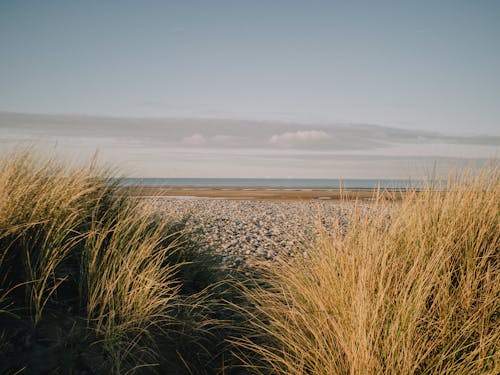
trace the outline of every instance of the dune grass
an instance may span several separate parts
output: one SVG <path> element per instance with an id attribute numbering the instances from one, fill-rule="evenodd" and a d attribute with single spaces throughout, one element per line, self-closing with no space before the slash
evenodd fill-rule
<path id="1" fill-rule="evenodd" d="M 79 348 L 83 354 L 68 360 L 83 361 L 82 367 L 95 371 L 107 370 L 117 373 L 153 362 L 157 356 L 149 333 L 167 319 L 165 311 L 176 296 L 178 287 L 173 277 L 176 267 L 163 265 L 170 248 L 161 246 L 165 237 L 164 226 L 138 207 L 137 203 L 121 197 L 120 187 L 109 182 L 110 172 L 96 170 L 91 164 L 88 168 L 69 168 L 52 160 L 43 160 L 29 153 L 21 153 L 4 159 L 0 167 L 0 232 L 1 308 L 4 313 L 13 318 L 3 333 L 11 335 L 10 342 L 22 335 L 27 344 L 11 348 L 10 358 L 27 357 L 27 362 L 19 364 L 31 371 L 54 371 L 56 367 L 62 373 L 71 369 L 63 369 L 55 351 L 49 353 L 46 347 L 67 345 L 61 338 L 44 337 L 43 331 L 59 331 L 63 335 L 67 327 L 58 326 L 57 321 L 64 321 L 75 330 L 73 340 L 80 341 L 84 337 L 99 349 L 86 361 L 83 357 L 89 354 L 84 347 Z M 22 323 L 21 325 L 13 329 L 12 322 Z"/>
<path id="2" fill-rule="evenodd" d="M 247 373 L 306 374 L 495 374 L 499 372 L 500 308 L 499 244 L 500 172 L 495 166 L 473 173 L 451 176 L 443 190 L 428 189 L 407 193 L 400 203 L 379 194 L 379 200 L 369 207 L 356 205 L 346 227 L 343 221 L 333 233 L 324 233 L 307 247 L 307 259 L 291 259 L 255 270 L 254 280 L 244 280 L 220 266 L 219 259 L 207 249 L 203 250 L 202 238 L 186 230 L 185 221 L 169 222 L 155 207 L 129 195 L 111 171 L 98 168 L 92 163 L 85 167 L 73 167 L 24 151 L 0 160 L 0 373 L 108 374 L 147 373 L 174 374 L 243 374 Z"/>
<path id="3" fill-rule="evenodd" d="M 94 162 L 85 167 L 71 167 L 29 152 L 6 155 L 0 165 L 0 373 L 116 373 L 212 373 L 232 360 L 224 339 L 234 328 L 223 322 L 236 314 L 224 305 L 223 298 L 235 296 L 227 282 L 228 275 L 219 265 L 218 260 L 200 247 L 184 229 L 184 222 L 169 222 L 138 199 L 130 198 L 113 177 L 113 172 L 96 168 Z"/>
<path id="4" fill-rule="evenodd" d="M 499 266 L 500 244 L 500 177 L 498 168 L 493 166 L 474 174 L 470 172 L 451 176 L 443 192 L 429 189 L 409 194 L 399 204 L 375 206 L 367 211 L 356 207 L 347 227 L 339 227 L 335 233 L 325 233 L 307 249 L 308 257 L 304 260 L 289 260 L 263 270 L 266 283 L 247 291 L 256 308 L 248 313 L 252 315 L 253 334 L 233 342 L 256 356 L 247 360 L 248 370 L 257 373 L 293 374 L 498 374 L 500 369 L 500 271 Z"/>

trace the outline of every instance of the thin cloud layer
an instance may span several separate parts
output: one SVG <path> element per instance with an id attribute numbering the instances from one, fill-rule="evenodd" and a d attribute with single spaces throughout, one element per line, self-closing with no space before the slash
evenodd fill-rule
<path id="1" fill-rule="evenodd" d="M 102 161 L 117 165 L 127 174 L 142 177 L 273 177 L 336 178 L 340 175 L 353 178 L 393 178 L 415 176 L 411 171 L 427 163 L 432 169 L 433 161 L 458 165 L 465 162 L 479 163 L 486 159 L 499 156 L 500 137 L 494 135 L 462 136 L 452 136 L 441 133 L 362 124 L 303 124 L 213 119 L 163 118 L 154 119 L 134 118 L 115 118 L 4 113 L 0 112 L 0 152 L 21 144 L 31 145 L 36 144 L 54 152 L 80 160 L 88 158 L 98 149 Z"/>

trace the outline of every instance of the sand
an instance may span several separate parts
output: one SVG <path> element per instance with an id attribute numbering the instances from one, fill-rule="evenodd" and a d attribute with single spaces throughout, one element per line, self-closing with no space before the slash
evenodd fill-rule
<path id="1" fill-rule="evenodd" d="M 154 196 L 158 197 L 187 198 L 210 198 L 236 200 L 280 201 L 311 201 L 309 200 L 324 201 L 357 200 L 368 202 L 373 201 L 377 191 L 373 189 L 337 189 L 333 188 L 329 189 L 321 188 L 281 188 L 259 187 L 227 187 L 223 186 L 209 187 L 177 186 L 161 186 L 141 187 L 136 186 L 128 188 L 132 194 L 138 196 L 147 197 Z M 393 200 L 400 199 L 403 192 L 396 190 L 391 190 Z"/>

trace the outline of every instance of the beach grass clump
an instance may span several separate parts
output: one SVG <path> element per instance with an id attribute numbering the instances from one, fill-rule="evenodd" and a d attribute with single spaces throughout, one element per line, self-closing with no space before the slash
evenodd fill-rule
<path id="1" fill-rule="evenodd" d="M 2 369 L 8 371 L 20 366 L 29 372 L 86 370 L 91 372 L 108 371 L 118 373 L 155 362 L 157 355 L 151 333 L 159 329 L 167 318 L 165 312 L 175 298 L 178 286 L 174 278 L 175 266 L 164 263 L 171 248 L 162 246 L 166 236 L 164 225 L 139 207 L 138 203 L 124 197 L 122 189 L 110 179 L 111 174 L 93 167 L 70 168 L 55 161 L 36 157 L 31 153 L 20 153 L 6 157 L 0 164 L 0 288 L 0 294 L 4 365 L 13 367 Z M 73 352 L 66 347 L 76 345 Z"/>
<path id="2" fill-rule="evenodd" d="M 346 228 L 339 225 L 337 232 L 323 234 L 307 248 L 307 258 L 285 261 L 264 270 L 266 285 L 247 291 L 256 308 L 251 313 L 254 334 L 235 341 L 240 347 L 253 352 L 257 357 L 247 361 L 250 369 L 258 373 L 295 374 L 495 374 L 500 370 L 500 225 L 500 173 L 495 165 L 479 171 L 450 176 L 444 189 L 429 188 L 407 193 L 401 203 L 373 205 L 367 211 L 357 204 Z"/>
<path id="3" fill-rule="evenodd" d="M 222 321 L 235 313 L 222 306 L 223 293 L 230 293 L 227 278 L 215 257 L 203 252 L 185 229 L 185 223 L 166 220 L 154 209 L 133 197 L 114 179 L 112 171 L 96 168 L 94 162 L 84 167 L 74 167 L 26 151 L 5 156 L 0 165 L 0 373 L 164 373 L 174 369 L 178 373 L 208 373 L 225 364 L 226 359 L 217 357 L 228 350 L 224 340 L 229 331 Z"/>

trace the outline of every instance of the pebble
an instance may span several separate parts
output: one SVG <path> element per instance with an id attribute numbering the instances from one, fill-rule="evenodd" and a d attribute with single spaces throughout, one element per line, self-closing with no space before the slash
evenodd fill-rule
<path id="1" fill-rule="evenodd" d="M 241 265 L 250 265 L 256 260 L 264 260 L 268 262 L 272 262 L 292 256 L 307 256 L 305 249 L 301 248 L 301 243 L 313 239 L 319 232 L 319 222 L 327 232 L 339 224 L 345 226 L 349 215 L 352 211 L 353 206 L 349 204 L 341 204 L 325 201 L 299 201 L 270 202 L 215 199 L 180 199 L 165 198 L 152 201 L 152 204 L 169 218 L 178 219 L 188 216 L 187 229 L 200 232 L 200 239 L 206 246 L 222 256 L 223 262 L 230 267 L 237 267 Z"/>

